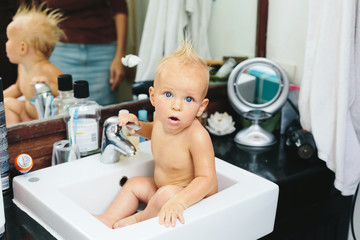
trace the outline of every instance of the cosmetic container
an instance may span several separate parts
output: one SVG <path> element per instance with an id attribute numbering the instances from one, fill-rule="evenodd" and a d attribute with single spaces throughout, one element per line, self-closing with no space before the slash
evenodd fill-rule
<path id="1" fill-rule="evenodd" d="M 64 106 L 70 105 L 71 104 L 75 102 L 75 99 L 73 95 L 73 85 L 72 76 L 68 74 L 63 74 L 65 75 L 59 75 L 58 78 L 58 88 L 59 96 L 55 97 L 52 103 L 51 108 L 51 115 L 52 117 L 63 114 L 64 112 Z"/>
<path id="2" fill-rule="evenodd" d="M 74 92 L 75 102 L 71 104 L 64 106 L 67 114 L 64 118 L 67 125 L 67 135 L 71 145 L 78 148 L 81 157 L 87 156 L 95 153 L 99 152 L 99 132 L 100 110 L 100 106 L 94 101 L 89 100 L 89 89 L 88 82 L 84 80 L 74 81 Z"/>
<path id="3" fill-rule="evenodd" d="M 9 172 L 10 168 L 9 159 L 9 155 L 7 150 L 8 146 L 8 143 L 6 137 L 7 134 L 6 125 L 5 111 L 4 104 L 3 99 L 4 101 L 3 90 L 2 79 L 0 76 L 0 166 L 2 191 L 7 191 L 10 187 L 10 181 Z"/>
<path id="4" fill-rule="evenodd" d="M 215 76 L 220 77 L 225 77 L 229 75 L 236 65 L 236 63 L 235 59 L 231 58 L 229 58 L 221 67 L 217 72 L 215 75 Z"/>
<path id="5" fill-rule="evenodd" d="M 146 122 L 148 121 L 148 114 L 147 110 L 143 109 L 142 109 L 138 111 L 138 117 L 139 121 Z M 147 139 L 141 136 L 140 135 L 139 142 L 143 142 L 147 140 Z"/>
<path id="6" fill-rule="evenodd" d="M 2 237 L 5 231 L 5 212 L 4 207 L 3 194 L 0 194 L 0 237 Z M 0 188 L 1 190 L 1 186 L 0 184 Z"/>
<path id="7" fill-rule="evenodd" d="M 18 155 L 15 160 L 15 168 L 22 174 L 28 173 L 31 169 L 33 165 L 33 160 L 31 156 L 27 154 L 23 153 Z"/>

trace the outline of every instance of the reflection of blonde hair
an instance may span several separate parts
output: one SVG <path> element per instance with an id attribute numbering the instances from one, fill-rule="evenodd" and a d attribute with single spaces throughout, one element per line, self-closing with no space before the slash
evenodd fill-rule
<path id="1" fill-rule="evenodd" d="M 57 25 L 63 20 L 62 15 L 58 10 L 53 10 L 44 7 L 44 4 L 36 5 L 32 3 L 30 7 L 24 4 L 21 4 L 14 17 L 13 16 L 13 21 L 18 21 L 22 23 L 22 28 L 19 33 L 22 34 L 23 40 L 28 42 L 31 47 L 41 52 L 48 58 L 54 49 L 57 42 L 63 37 L 65 37 L 63 30 Z"/>
<path id="2" fill-rule="evenodd" d="M 207 79 L 206 91 L 209 79 L 209 71 L 208 67 L 206 63 L 196 52 L 193 48 L 191 42 L 187 37 L 185 40 L 181 41 L 181 45 L 176 51 L 169 55 L 163 58 L 160 62 L 157 68 L 155 76 L 155 82 L 159 78 L 163 71 L 171 71 L 171 67 L 180 67 L 187 66 L 185 67 L 195 68 L 203 72 Z M 167 66 L 170 64 L 175 64 L 175 66 Z"/>

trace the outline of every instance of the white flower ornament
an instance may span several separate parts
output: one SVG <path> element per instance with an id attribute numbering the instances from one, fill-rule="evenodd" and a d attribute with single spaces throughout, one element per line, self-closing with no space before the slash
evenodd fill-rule
<path id="1" fill-rule="evenodd" d="M 211 133 L 219 136 L 229 134 L 236 130 L 235 129 L 234 125 L 236 124 L 233 121 L 232 116 L 225 112 L 223 113 L 216 112 L 210 116 L 207 120 L 208 125 L 206 127 L 209 131 Z"/>

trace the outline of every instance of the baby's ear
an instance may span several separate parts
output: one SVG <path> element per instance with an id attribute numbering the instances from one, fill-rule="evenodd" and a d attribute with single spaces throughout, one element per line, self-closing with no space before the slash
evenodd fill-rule
<path id="1" fill-rule="evenodd" d="M 155 95 L 154 91 L 155 91 L 153 86 L 152 85 L 149 89 L 149 95 L 150 101 L 153 107 L 154 105 L 155 107 L 154 102 L 154 93 Z"/>
<path id="2" fill-rule="evenodd" d="M 206 108 L 209 102 L 209 99 L 206 98 L 204 99 L 203 100 L 198 111 L 196 116 L 199 117 L 200 117 Z"/>
<path id="3" fill-rule="evenodd" d="M 20 51 L 21 55 L 26 55 L 27 51 L 28 53 L 29 45 L 27 43 L 27 42 L 22 41 L 20 44 Z"/>

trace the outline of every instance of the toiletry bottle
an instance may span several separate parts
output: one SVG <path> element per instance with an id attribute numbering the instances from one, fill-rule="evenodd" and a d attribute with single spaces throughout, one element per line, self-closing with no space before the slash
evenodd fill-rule
<path id="1" fill-rule="evenodd" d="M 3 195 L 4 194 L 0 194 L 0 237 L 2 237 L 5 231 L 5 209 L 3 197 Z M 2 189 L 0 184 L 0 190 Z M 1 190 L 0 192 L 1 193 Z"/>
<path id="2" fill-rule="evenodd" d="M 94 101 L 89 100 L 89 89 L 88 82 L 84 80 L 80 80 L 74 82 L 74 92 L 75 102 L 71 104 L 65 106 L 65 107 L 67 113 L 64 117 L 67 124 L 67 135 L 70 141 L 70 145 L 77 147 L 79 150 L 81 158 L 82 157 L 96 153 L 99 151 L 99 132 L 100 110 L 100 106 Z"/>
<path id="3" fill-rule="evenodd" d="M 63 74 L 65 75 L 59 75 L 58 78 L 58 89 L 59 95 L 55 98 L 54 99 L 51 106 L 51 117 L 52 117 L 63 114 L 64 112 L 64 106 L 68 105 L 76 101 L 73 95 L 73 85 L 72 76 L 68 74 Z"/>
<path id="4" fill-rule="evenodd" d="M 143 109 L 142 109 L 138 111 L 138 117 L 139 121 L 147 122 L 148 120 L 148 114 L 147 110 Z M 146 141 L 147 139 L 141 136 L 140 135 L 139 141 L 142 142 Z"/>
<path id="5" fill-rule="evenodd" d="M 29 154 L 23 153 L 21 154 L 20 154 L 16 157 L 15 162 L 14 164 L 16 169 L 22 174 L 24 174 L 28 173 L 31 169 L 33 165 L 33 161 L 32 157 Z"/>
<path id="6" fill-rule="evenodd" d="M 143 109 L 140 109 L 138 112 L 138 120 L 140 121 L 147 122 L 148 120 L 148 114 L 147 110 Z M 141 100 L 143 100 L 148 99 L 148 95 L 146 94 L 139 94 L 138 97 L 139 102 Z M 141 136 L 140 135 L 139 141 L 142 142 L 146 141 L 147 139 Z"/>
<path id="7" fill-rule="evenodd" d="M 3 89 L 2 80 L 0 77 L 0 162 L 1 176 L 1 180 L 2 190 L 5 191 L 9 189 L 10 187 L 10 181 L 9 172 L 10 168 L 9 159 L 9 155 L 7 150 L 8 146 L 8 143 L 6 137 L 7 132 L 6 129 L 6 125 L 5 112 L 3 98 Z"/>
<path id="8" fill-rule="evenodd" d="M 221 67 L 216 73 L 215 76 L 220 77 L 224 77 L 228 76 L 236 65 L 236 60 L 232 58 L 229 58 Z"/>
<path id="9" fill-rule="evenodd" d="M 3 88 L 2 79 L 0 76 L 0 138 L 2 138 L 6 136 L 7 135 L 6 122 L 5 115 L 5 111 L 3 95 Z"/>

